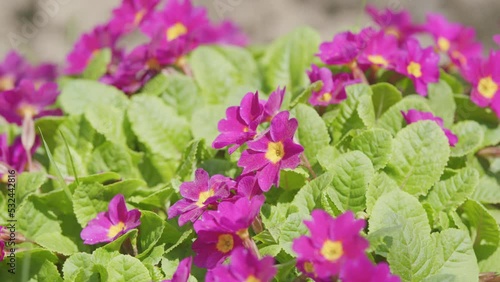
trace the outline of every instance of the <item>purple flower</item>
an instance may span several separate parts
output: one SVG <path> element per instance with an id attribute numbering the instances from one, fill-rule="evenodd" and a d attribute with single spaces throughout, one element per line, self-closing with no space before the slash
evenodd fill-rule
<path id="1" fill-rule="evenodd" d="M 38 66 L 33 66 L 30 64 L 16 52 L 13 51 L 8 53 L 4 60 L 0 65 L 0 91 L 4 91 L 11 90 L 18 86 L 20 81 L 23 79 L 29 79 L 34 81 L 35 85 L 38 85 L 44 82 L 54 82 L 57 76 L 57 66 L 50 64 L 42 64 Z"/>
<path id="2" fill-rule="evenodd" d="M 2 240 L 0 240 L 0 261 L 3 261 L 5 256 L 5 242 Z M 3 229 L 5 228 L 4 226 L 0 226 L 0 234 L 3 233 Z"/>
<path id="3" fill-rule="evenodd" d="M 329 214 L 321 210 L 314 210 L 312 213 L 312 221 L 304 221 L 311 233 L 311 237 L 303 236 L 294 240 L 292 248 L 298 255 L 298 263 L 302 268 L 306 270 L 306 274 L 313 278 L 328 279 L 339 274 L 344 264 L 349 260 L 353 260 L 365 256 L 365 251 L 368 247 L 368 241 L 361 236 L 360 232 L 365 226 L 365 220 L 356 220 L 353 213 L 349 211 L 341 215 L 336 218 L 332 218 Z"/>
<path id="4" fill-rule="evenodd" d="M 430 33 L 434 38 L 438 49 L 443 52 L 448 52 L 451 47 L 452 42 L 455 41 L 462 28 L 463 28 L 461 24 L 448 22 L 444 16 L 437 14 L 432 13 L 427 15 L 427 21 L 425 25 L 426 31 Z"/>
<path id="5" fill-rule="evenodd" d="M 138 209 L 127 210 L 124 197 L 122 194 L 118 194 L 110 201 L 107 212 L 101 212 L 97 214 L 96 218 L 92 219 L 82 231 L 80 235 L 85 244 L 91 245 L 100 243 L 113 241 L 130 230 L 139 226 L 141 213 Z"/>
<path id="6" fill-rule="evenodd" d="M 263 120 L 268 122 L 272 120 L 280 111 L 283 101 L 286 90 L 286 87 L 282 88 L 278 87 L 277 89 L 270 94 L 268 100 L 266 101 L 261 101 L 263 105 L 264 109 L 264 116 Z"/>
<path id="7" fill-rule="evenodd" d="M 158 0 L 123 0 L 121 6 L 113 10 L 113 17 L 109 25 L 111 30 L 115 32 L 120 34 L 129 32 L 140 26 L 143 22 L 147 20 L 154 14 L 154 10 L 160 1 Z"/>
<path id="8" fill-rule="evenodd" d="M 253 175 L 249 174 L 251 175 L 241 175 L 237 180 L 237 192 L 239 196 L 246 197 L 249 199 L 253 198 L 253 197 L 258 195 L 262 195 L 263 192 L 258 183 L 258 179 Z"/>
<path id="9" fill-rule="evenodd" d="M 428 84 L 431 83 L 437 82 L 439 78 L 439 56 L 433 51 L 432 47 L 422 49 L 419 43 L 416 39 L 410 38 L 405 45 L 405 51 L 401 53 L 396 62 L 395 67 L 396 71 L 409 77 L 413 82 L 417 93 L 423 96 L 427 96 Z"/>
<path id="10" fill-rule="evenodd" d="M 102 25 L 104 26 L 97 26 L 94 30 L 89 33 L 82 35 L 67 58 L 67 62 L 68 64 L 64 72 L 69 75 L 77 75 L 82 74 L 93 58 L 102 50 L 108 48 L 112 49 L 112 54 L 113 62 L 120 61 L 123 51 L 116 46 L 118 40 L 120 36 L 120 34 L 111 31 L 109 26 Z"/>
<path id="11" fill-rule="evenodd" d="M 22 143 L 21 137 L 17 137 L 14 141 L 12 145 L 9 146 L 8 141 L 8 137 L 6 133 L 0 135 L 0 167 L 5 166 L 6 169 L 14 169 L 18 174 L 26 170 L 26 166 L 28 162 L 28 157 Z M 35 143 L 32 147 L 30 152 L 32 156 L 36 151 L 40 145 L 40 139 L 36 137 Z M 0 169 L 0 182 L 7 183 L 8 174 L 4 174 Z"/>
<path id="12" fill-rule="evenodd" d="M 224 259 L 228 257 L 235 248 L 239 246 L 245 246 L 245 242 L 250 241 L 248 228 L 260 212 L 260 209 L 266 199 L 261 195 L 250 199 L 243 197 L 238 198 L 235 202 L 228 201 L 220 203 L 217 211 L 209 211 L 203 215 L 204 216 L 193 225 L 198 237 L 193 243 L 192 247 L 196 254 L 194 260 L 194 264 L 201 267 L 210 269 L 221 263 Z"/>
<path id="13" fill-rule="evenodd" d="M 241 102 L 240 106 L 229 107 L 226 111 L 226 118 L 218 122 L 218 129 L 221 133 L 214 141 L 212 145 L 214 149 L 220 149 L 230 145 L 235 145 L 229 148 L 229 153 L 233 153 L 238 148 L 246 142 L 253 139 L 257 133 L 257 128 L 263 119 L 264 107 L 260 104 L 257 91 L 255 94 L 250 92 L 245 95 Z"/>
<path id="14" fill-rule="evenodd" d="M 467 70 L 465 73 L 465 77 L 472 85 L 471 100 L 480 107 L 485 107 L 491 104 L 493 98 L 500 95 L 498 95 L 500 88 L 500 51 L 492 51 L 487 59 L 477 58 L 470 60 Z"/>
<path id="15" fill-rule="evenodd" d="M 248 39 L 246 35 L 241 32 L 240 28 L 236 26 L 233 22 L 229 21 L 224 21 L 218 25 L 209 25 L 204 28 L 203 32 L 200 32 L 200 43 L 205 44 L 214 44 L 233 45 L 245 47 L 248 43 Z"/>
<path id="16" fill-rule="evenodd" d="M 192 264 L 192 257 L 187 257 L 180 262 L 172 278 L 172 279 L 163 280 L 163 282 L 187 282 L 189 278 Z"/>
<path id="17" fill-rule="evenodd" d="M 293 138 L 299 122 L 295 119 L 289 119 L 289 112 L 285 111 L 280 113 L 273 118 L 269 130 L 262 136 L 258 139 L 247 143 L 249 148 L 243 152 L 238 162 L 238 166 L 243 167 L 243 174 L 255 172 L 259 185 L 263 191 L 268 191 L 273 184 L 277 186 L 279 182 L 279 178 L 280 170 L 287 168 L 294 169 L 299 165 L 300 161 L 299 155 L 305 150 L 301 145 L 294 143 Z"/>
<path id="18" fill-rule="evenodd" d="M 379 32 L 371 37 L 369 39 L 366 43 L 366 47 L 362 49 L 358 59 L 359 64 L 371 65 L 384 68 L 385 69 L 390 69 L 393 64 L 394 55 L 398 53 L 398 44 L 396 38 L 392 36 L 388 35 L 383 32 Z"/>
<path id="19" fill-rule="evenodd" d="M 274 265 L 274 258 L 267 256 L 259 260 L 254 254 L 247 249 L 240 247 L 234 250 L 231 256 L 229 265 L 220 265 L 208 272 L 206 279 L 207 282 L 238 282 L 242 281 L 255 282 L 271 282 L 277 271 Z"/>
<path id="20" fill-rule="evenodd" d="M 474 28 L 465 27 L 461 29 L 461 30 L 456 39 L 453 43 L 449 51 L 448 50 L 448 55 L 454 65 L 458 66 L 462 71 L 468 67 L 468 63 L 471 59 L 476 58 L 482 57 L 483 47 L 481 43 L 476 41 L 476 34 Z"/>
<path id="21" fill-rule="evenodd" d="M 493 38 L 494 42 L 498 45 L 500 46 L 500 34 L 496 34 L 498 35 L 494 35 Z"/>
<path id="22" fill-rule="evenodd" d="M 20 125 L 22 124 L 24 118 L 29 117 L 34 119 L 49 115 L 60 115 L 63 113 L 59 110 L 53 109 L 46 109 L 53 104 L 54 104 L 59 94 L 57 88 L 57 84 L 49 82 L 42 85 L 37 89 L 33 82 L 28 80 L 23 80 L 15 89 L 3 92 L 0 92 L 0 116 L 3 116 L 8 122 Z"/>
<path id="23" fill-rule="evenodd" d="M 312 65 L 312 70 L 308 71 L 308 75 L 311 83 L 322 80 L 323 85 L 320 91 L 313 91 L 309 101 L 312 105 L 317 106 L 327 106 L 331 104 L 337 104 L 346 99 L 348 94 L 345 91 L 345 87 L 348 85 L 362 82 L 359 80 L 355 80 L 350 74 L 346 73 L 340 73 L 332 76 L 332 72 L 327 68 L 320 68 L 315 65 Z"/>
<path id="24" fill-rule="evenodd" d="M 346 261 L 340 274 L 341 280 L 347 282 L 399 282 L 401 281 L 399 277 L 391 274 L 389 267 L 386 263 L 382 263 L 375 265 L 366 257 L 361 257 L 356 260 L 350 260 Z"/>
<path id="25" fill-rule="evenodd" d="M 197 169 L 195 173 L 195 180 L 191 182 L 185 182 L 180 185 L 180 193 L 184 198 L 175 203 L 168 211 L 169 219 L 180 215 L 179 220 L 179 225 L 183 225 L 189 221 L 194 222 L 206 211 L 209 206 L 216 206 L 220 200 L 227 198 L 230 194 L 229 190 L 234 188 L 236 184 L 234 181 L 227 177 L 220 175 L 215 175 L 210 178 L 207 172 L 202 169 Z"/>
<path id="26" fill-rule="evenodd" d="M 407 112 L 401 112 L 403 116 L 407 123 L 407 124 L 411 124 L 417 122 L 421 120 L 430 120 L 436 122 L 442 129 L 448 139 L 450 146 L 454 147 L 458 141 L 458 137 L 452 133 L 449 129 L 444 128 L 443 121 L 440 117 L 435 117 L 432 113 L 428 112 L 421 112 L 414 109 L 412 109 Z"/>
<path id="27" fill-rule="evenodd" d="M 410 13 L 405 10 L 399 11 L 395 11 L 390 9 L 378 10 L 375 6 L 371 5 L 366 5 L 366 12 L 370 15 L 374 22 L 378 24 L 386 34 L 392 35 L 396 37 L 400 42 L 404 42 L 408 37 L 421 30 L 421 28 L 413 24 Z"/>
<path id="28" fill-rule="evenodd" d="M 356 60 L 361 48 L 360 43 L 360 38 L 355 34 L 351 32 L 343 32 L 336 35 L 331 42 L 325 42 L 320 45 L 319 50 L 320 52 L 317 54 L 324 63 L 330 65 L 340 65 L 349 64 Z"/>

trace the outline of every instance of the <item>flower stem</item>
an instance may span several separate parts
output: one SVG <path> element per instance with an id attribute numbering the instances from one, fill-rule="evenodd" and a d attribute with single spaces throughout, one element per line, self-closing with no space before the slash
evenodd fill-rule
<path id="1" fill-rule="evenodd" d="M 302 162 L 301 164 L 306 168 L 307 168 L 311 175 L 314 180 L 317 176 L 312 167 L 307 157 L 302 153 L 300 157 Z"/>

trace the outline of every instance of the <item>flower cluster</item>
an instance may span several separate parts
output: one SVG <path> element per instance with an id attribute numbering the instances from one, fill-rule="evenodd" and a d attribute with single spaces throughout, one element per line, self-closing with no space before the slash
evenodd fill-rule
<path id="1" fill-rule="evenodd" d="M 30 158 L 22 144 L 21 137 L 17 137 L 11 145 L 9 145 L 8 135 L 5 133 L 0 135 L 0 183 L 7 183 L 7 179 L 8 175 L 7 171 L 12 169 L 18 172 L 25 171 Z M 30 156 L 37 150 L 40 145 L 40 141 L 37 137 L 35 143 L 29 152 Z"/>
<path id="2" fill-rule="evenodd" d="M 180 187 L 180 193 L 183 198 L 169 208 L 169 218 L 179 216 L 179 224 L 183 225 L 189 221 L 194 222 L 194 228 L 198 236 L 192 246 L 196 254 L 194 264 L 211 270 L 208 281 L 239 281 L 245 277 L 251 281 L 270 281 L 276 271 L 270 262 L 272 258 L 265 258 L 259 262 L 256 246 L 250 236 L 249 228 L 258 217 L 265 198 L 262 193 L 269 190 L 273 185 L 278 186 L 280 170 L 287 168 L 296 168 L 300 162 L 300 155 L 304 149 L 293 140 L 298 124 L 296 119 L 290 117 L 289 111 L 280 111 L 285 89 L 279 88 L 270 95 L 268 100 L 259 100 L 259 93 L 249 93 L 244 96 L 239 106 L 229 107 L 226 112 L 226 118 L 218 123 L 220 134 L 213 143 L 213 147 L 217 149 L 229 147 L 229 154 L 245 144 L 247 148 L 241 154 L 238 165 L 243 168 L 242 174 L 234 180 L 221 175 L 210 176 L 202 169 L 196 170 L 194 181 L 183 183 Z M 225 259 L 231 256 L 231 262 L 229 266 L 222 265 Z M 245 262 L 252 262 L 252 264 L 242 264 Z"/>
<path id="3" fill-rule="evenodd" d="M 365 220 L 355 220 L 353 212 L 347 212 L 341 215 L 336 218 L 332 218 L 329 214 L 321 210 L 314 210 L 312 213 L 312 221 L 306 221 L 304 222 L 310 231 L 312 237 L 304 236 L 294 240 L 293 249 L 298 255 L 297 264 L 299 268 L 303 273 L 317 281 L 334 281 L 333 278 L 339 278 L 343 281 L 383 281 L 392 282 L 401 281 L 398 277 L 391 275 L 388 266 L 384 263 L 377 265 L 373 265 L 366 255 L 365 252 L 369 245 L 368 241 L 360 235 L 360 231 L 365 227 Z"/>
<path id="4" fill-rule="evenodd" d="M 179 68 L 189 73 L 185 61 L 185 55 L 200 45 L 217 44 L 246 45 L 246 39 L 234 24 L 228 21 L 217 24 L 210 22 L 205 9 L 193 6 L 190 0 L 169 0 L 162 9 L 156 9 L 162 4 L 160 0 L 123 0 L 122 5 L 113 11 L 113 17 L 106 23 L 98 26 L 90 32 L 82 35 L 67 58 L 66 74 L 76 76 L 81 75 L 95 58 L 105 50 L 110 50 L 111 57 L 106 73 L 100 78 L 101 82 L 112 85 L 129 94 L 137 92 L 153 77 L 164 69 L 171 67 Z M 128 51 L 120 47 L 119 43 L 127 36 L 134 32 L 140 32 L 148 38 L 148 42 L 140 45 Z"/>
<path id="5" fill-rule="evenodd" d="M 433 14 L 428 15 L 424 24 L 414 24 L 408 11 L 379 10 L 368 4 L 366 11 L 380 28 L 367 27 L 357 33 L 345 32 L 336 35 L 331 42 L 323 42 L 317 55 L 326 66 L 312 66 L 312 70 L 308 72 L 311 82 L 322 81 L 324 85 L 320 91 L 315 91 L 310 99 L 311 105 L 324 106 L 338 103 L 346 98 L 344 89 L 346 85 L 360 81 L 368 83 L 377 81 L 378 77 L 388 72 L 389 82 L 396 83 L 405 77 L 411 80 L 416 93 L 427 97 L 429 83 L 438 82 L 440 74 L 440 61 L 447 62 L 443 67 L 450 73 L 458 72 L 472 85 L 471 96 L 472 101 L 481 107 L 490 106 L 500 117 L 500 95 L 496 95 L 500 90 L 500 75 L 494 66 L 500 63 L 500 57 L 496 51 L 492 51 L 486 59 L 482 55 L 482 44 L 477 41 L 474 29 L 457 23 L 449 22 L 441 15 Z M 433 46 L 423 47 L 415 36 L 421 34 L 430 36 L 434 41 Z M 340 72 L 332 73 L 330 66 L 341 66 Z M 444 55 L 442 61 L 439 55 Z"/>

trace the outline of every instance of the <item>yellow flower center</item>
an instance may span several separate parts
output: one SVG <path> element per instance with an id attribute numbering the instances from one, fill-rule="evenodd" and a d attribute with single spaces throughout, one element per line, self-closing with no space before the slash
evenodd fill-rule
<path id="1" fill-rule="evenodd" d="M 155 58 L 151 58 L 146 62 L 147 67 L 151 70 L 155 70 L 159 71 L 161 70 L 161 66 L 157 59 Z"/>
<path id="2" fill-rule="evenodd" d="M 219 235 L 217 244 L 216 245 L 216 249 L 221 252 L 223 253 L 227 253 L 231 251 L 233 249 L 234 245 L 234 240 L 232 235 L 228 234 L 221 234 L 223 235 Z"/>
<path id="3" fill-rule="evenodd" d="M 398 29 L 394 27 L 389 27 L 385 29 L 385 33 L 389 35 L 392 35 L 399 39 L 401 35 Z"/>
<path id="4" fill-rule="evenodd" d="M 33 117 L 37 115 L 39 113 L 37 109 L 31 105 L 22 105 L 16 111 L 19 116 L 24 117 Z"/>
<path id="5" fill-rule="evenodd" d="M 111 226 L 107 234 L 108 238 L 113 238 L 119 233 L 124 230 L 125 226 L 125 224 L 124 223 L 120 221 L 118 224 L 114 225 Z"/>
<path id="6" fill-rule="evenodd" d="M 6 173 L 5 172 L 0 180 L 0 183 L 8 183 L 9 175 Z"/>
<path id="7" fill-rule="evenodd" d="M 283 144 L 280 140 L 280 142 L 271 142 L 268 144 L 268 148 L 265 157 L 274 164 L 278 163 L 283 157 L 285 153 Z"/>
<path id="8" fill-rule="evenodd" d="M 247 282 L 260 282 L 262 281 L 253 275 L 251 275 L 244 281 Z"/>
<path id="9" fill-rule="evenodd" d="M 467 59 L 463 54 L 456 50 L 455 50 L 451 52 L 451 57 L 455 59 L 459 60 L 460 64 L 464 66 L 467 65 Z"/>
<path id="10" fill-rule="evenodd" d="M 318 100 L 321 102 L 329 102 L 332 98 L 332 94 L 327 92 L 328 93 L 325 93 L 321 96 L 320 96 Z"/>
<path id="11" fill-rule="evenodd" d="M 388 66 L 389 63 L 388 62 L 383 56 L 377 55 L 370 55 L 369 54 L 368 59 L 372 64 L 379 65 L 384 67 Z"/>
<path id="12" fill-rule="evenodd" d="M 186 26 L 181 23 L 176 23 L 176 24 L 172 26 L 169 28 L 168 29 L 166 33 L 167 39 L 167 41 L 171 41 L 178 38 L 179 37 L 186 34 L 188 31 L 186 27 Z"/>
<path id="13" fill-rule="evenodd" d="M 407 72 L 417 78 L 421 77 L 422 75 L 421 69 L 421 65 L 418 63 L 411 61 L 407 68 Z"/>
<path id="14" fill-rule="evenodd" d="M 338 260 L 343 254 L 343 247 L 341 242 L 340 241 L 336 241 L 326 240 L 323 245 L 320 252 L 323 256 L 326 259 L 331 262 L 334 262 Z"/>
<path id="15" fill-rule="evenodd" d="M 241 229 L 236 232 L 236 234 L 243 240 L 248 239 L 250 237 L 249 234 L 248 229 Z"/>
<path id="16" fill-rule="evenodd" d="M 441 37 L 439 37 L 437 43 L 438 46 L 441 51 L 446 52 L 450 49 L 450 41 L 448 39 Z"/>
<path id="17" fill-rule="evenodd" d="M 196 203 L 196 204 L 198 207 L 202 207 L 204 206 L 204 202 L 209 198 L 215 195 L 213 194 L 215 193 L 213 189 L 209 189 L 209 190 L 202 192 L 200 192 L 199 197 Z"/>
<path id="18" fill-rule="evenodd" d="M 134 22 L 132 23 L 136 26 L 139 25 L 142 20 L 144 17 L 147 11 L 146 9 L 143 9 L 141 10 L 135 14 Z"/>
<path id="19" fill-rule="evenodd" d="M 15 87 L 15 79 L 13 76 L 9 75 L 5 75 L 5 76 L 0 77 L 0 91 L 4 91 L 11 90 Z"/>
<path id="20" fill-rule="evenodd" d="M 494 96 L 498 89 L 498 85 L 492 80 L 491 75 L 487 77 L 483 78 L 480 80 L 477 88 L 480 94 L 486 98 L 490 99 Z"/>
<path id="21" fill-rule="evenodd" d="M 304 265 L 304 269 L 306 272 L 307 273 L 314 273 L 314 267 L 312 263 L 310 262 L 305 262 Z"/>

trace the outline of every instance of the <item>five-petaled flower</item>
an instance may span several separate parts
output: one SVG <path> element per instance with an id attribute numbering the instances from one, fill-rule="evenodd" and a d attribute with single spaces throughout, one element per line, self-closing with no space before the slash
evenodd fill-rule
<path id="1" fill-rule="evenodd" d="M 359 259 L 351 260 L 346 261 L 340 274 L 341 281 L 350 282 L 400 282 L 401 280 L 398 276 L 392 275 L 390 272 L 389 266 L 385 263 L 380 263 L 375 265 L 366 257 L 360 257 Z"/>
<path id="2" fill-rule="evenodd" d="M 295 169 L 300 163 L 300 155 L 304 150 L 302 146 L 293 141 L 294 134 L 298 126 L 298 122 L 295 118 L 289 119 L 289 112 L 285 111 L 276 115 L 272 120 L 269 129 L 266 134 L 255 140 L 248 142 L 248 149 L 243 152 L 238 162 L 238 166 L 243 167 L 243 174 L 255 172 L 259 185 L 263 191 L 268 191 L 274 183 L 277 187 L 279 180 L 280 170 L 288 168 Z"/>
<path id="3" fill-rule="evenodd" d="M 308 71 L 308 75 L 311 83 L 318 81 L 322 81 L 323 85 L 319 91 L 313 91 L 309 101 L 312 105 L 317 106 L 327 106 L 331 104 L 337 104 L 346 99 L 347 95 L 345 89 L 347 85 L 362 82 L 353 78 L 351 74 L 345 73 L 340 73 L 333 76 L 331 70 L 324 67 L 320 68 L 316 65 L 312 65 L 310 71 Z"/>
<path id="4" fill-rule="evenodd" d="M 368 241 L 361 236 L 360 232 L 365 226 L 365 220 L 356 220 L 353 213 L 349 211 L 341 215 L 336 218 L 332 218 L 329 214 L 321 210 L 314 210 L 312 213 L 312 221 L 304 221 L 311 233 L 311 237 L 303 236 L 293 241 L 293 249 L 298 255 L 298 263 L 309 277 L 323 279 L 328 279 L 338 275 L 346 261 L 356 259 L 365 256 L 365 251 L 368 247 Z"/>
<path id="5" fill-rule="evenodd" d="M 127 210 L 124 197 L 122 194 L 118 194 L 110 201 L 107 212 L 101 212 L 97 214 L 96 218 L 92 219 L 82 231 L 80 235 L 85 244 L 91 245 L 100 243 L 113 241 L 130 230 L 139 226 L 141 213 L 138 209 Z"/>
<path id="6" fill-rule="evenodd" d="M 191 182 L 184 182 L 180 187 L 180 193 L 184 198 L 175 203 L 168 211 L 169 219 L 180 215 L 179 220 L 179 225 L 185 225 L 188 221 L 195 222 L 211 205 L 215 206 L 222 200 L 230 196 L 230 189 L 235 188 L 236 182 L 227 177 L 220 175 L 215 175 L 211 177 L 209 175 L 204 169 L 197 169 L 195 173 L 195 180 Z"/>
<path id="7" fill-rule="evenodd" d="M 242 247 L 237 247 L 233 252 L 231 256 L 229 265 L 220 265 L 208 272 L 206 279 L 207 282 L 238 282 L 242 281 L 253 282 L 271 282 L 277 271 L 274 265 L 274 258 L 267 256 L 259 260 L 251 251 Z"/>
<path id="8" fill-rule="evenodd" d="M 435 116 L 430 112 L 423 112 L 413 109 L 411 109 L 406 112 L 401 112 L 403 116 L 407 123 L 407 124 L 411 124 L 422 120 L 428 120 L 436 122 L 442 129 L 447 138 L 449 142 L 450 146 L 454 147 L 458 141 L 458 137 L 454 134 L 449 129 L 445 128 L 443 122 L 442 118 Z"/>

